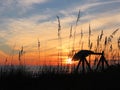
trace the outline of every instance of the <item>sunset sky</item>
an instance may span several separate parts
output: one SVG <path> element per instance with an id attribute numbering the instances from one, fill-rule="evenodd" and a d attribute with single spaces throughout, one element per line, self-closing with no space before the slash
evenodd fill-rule
<path id="1" fill-rule="evenodd" d="M 73 26 L 73 30 L 72 35 L 74 32 L 76 28 L 76 36 L 75 47 L 78 51 L 80 48 L 78 47 L 79 45 L 80 38 L 81 28 L 83 32 L 83 36 L 82 40 L 84 43 L 84 49 L 88 49 L 88 43 L 89 23 L 91 26 L 91 40 L 93 44 L 93 46 L 92 51 L 96 46 L 96 42 L 98 35 L 100 35 L 102 29 L 104 33 L 103 38 L 103 44 L 105 36 L 110 36 L 112 32 L 118 28 L 120 28 L 120 0 L 0 0 L 0 64 L 3 64 L 7 57 L 7 63 L 11 63 L 11 59 L 13 63 L 18 63 L 18 54 L 21 49 L 22 45 L 23 47 L 23 51 L 25 51 L 24 55 L 21 58 L 27 62 L 25 63 L 31 64 L 48 63 L 56 63 L 57 61 L 58 49 L 62 49 L 62 57 L 64 62 L 67 57 L 68 53 L 70 49 L 69 47 L 72 47 L 73 38 L 69 39 L 70 27 Z M 62 46 L 59 45 L 58 34 L 58 24 L 57 17 L 55 16 L 59 16 L 60 19 L 61 29 Z M 117 39 L 119 38 L 120 34 L 120 30 L 119 30 L 114 37 L 112 41 L 112 43 L 114 47 L 114 49 L 117 49 Z M 79 19 L 77 27 L 75 25 L 79 10 L 80 10 L 80 19 Z M 38 39 L 40 42 L 40 60 L 39 60 Z"/>

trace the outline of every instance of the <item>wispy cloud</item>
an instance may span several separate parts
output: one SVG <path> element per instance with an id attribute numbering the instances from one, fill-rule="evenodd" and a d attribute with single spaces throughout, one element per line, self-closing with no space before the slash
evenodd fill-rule
<path id="1" fill-rule="evenodd" d="M 51 1 L 49 0 L 18 0 L 18 3 L 24 6 L 29 6 L 33 4 L 40 4 L 45 3 Z"/>
<path id="2" fill-rule="evenodd" d="M 102 1 L 90 2 L 86 3 L 88 2 L 81 4 L 82 3 L 77 3 L 74 5 L 67 8 L 63 10 L 60 10 L 60 14 L 61 13 L 68 16 L 70 14 L 77 13 L 79 9 L 80 10 L 83 12 L 87 12 L 86 11 L 91 8 L 92 9 L 97 8 L 102 6 L 100 5 L 107 5 L 116 3 L 120 3 L 120 1 L 118 0 L 114 0 L 116 1 L 104 1 L 100 2 Z M 90 1 L 91 1 L 92 0 L 90 0 Z M 75 9 L 72 9 L 73 8 Z M 98 12 L 98 11 L 97 10 L 97 12 Z"/>
<path id="3" fill-rule="evenodd" d="M 13 13 L 14 14 L 21 15 L 32 9 L 33 9 L 33 5 L 35 4 L 39 4 L 40 5 L 51 1 L 49 0 L 1 0 L 0 3 L 1 6 L 0 11 L 2 13 L 9 14 Z"/>
<path id="4" fill-rule="evenodd" d="M 96 7 L 97 9 L 97 5 L 99 8 L 100 5 L 104 5 L 116 3 L 120 3 L 120 1 L 116 0 L 117 1 L 107 1 L 101 2 L 89 3 L 82 6 L 78 6 L 75 8 L 80 9 L 84 11 L 93 7 Z"/>

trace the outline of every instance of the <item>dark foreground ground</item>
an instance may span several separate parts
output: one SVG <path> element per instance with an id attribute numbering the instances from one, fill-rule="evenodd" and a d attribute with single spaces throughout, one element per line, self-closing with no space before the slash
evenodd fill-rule
<path id="1" fill-rule="evenodd" d="M 29 74 L 27 74 L 23 72 L 18 72 L 14 74 L 9 74 L 5 76 L 1 76 L 0 79 L 0 90 L 95 90 L 107 90 L 111 89 L 114 90 L 118 89 L 120 90 L 120 65 L 114 65 L 116 66 L 111 66 L 107 69 L 103 71 L 95 72 L 91 72 L 84 74 L 78 74 L 74 73 L 70 74 L 57 74 L 53 73 L 41 74 L 36 77 L 33 77 Z"/>

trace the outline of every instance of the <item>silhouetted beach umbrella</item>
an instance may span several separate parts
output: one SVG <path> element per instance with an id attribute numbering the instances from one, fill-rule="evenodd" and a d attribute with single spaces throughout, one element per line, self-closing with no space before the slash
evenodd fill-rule
<path id="1" fill-rule="evenodd" d="M 80 60 L 81 58 L 81 60 L 85 58 L 91 54 L 94 54 L 94 52 L 89 50 L 82 50 L 76 53 L 75 54 L 72 59 L 72 60 L 77 61 L 75 60 Z"/>
<path id="2" fill-rule="evenodd" d="M 86 64 L 87 65 L 89 70 L 92 71 L 91 67 L 90 66 L 90 65 L 86 59 L 86 57 L 90 55 L 90 54 L 94 54 L 94 52 L 89 50 L 82 50 L 76 53 L 75 54 L 72 59 L 72 60 L 76 60 L 74 61 L 79 60 L 79 62 L 75 70 L 75 72 L 78 72 L 79 65 L 81 64 L 82 61 L 82 73 L 85 73 L 85 62 Z"/>
<path id="3" fill-rule="evenodd" d="M 87 65 L 89 70 L 91 71 L 92 70 L 90 66 L 90 65 L 86 59 L 86 57 L 92 54 L 95 55 L 101 55 L 101 57 L 97 65 L 96 71 L 100 65 L 101 62 L 102 64 L 102 70 L 104 70 L 104 63 L 108 66 L 109 66 L 107 61 L 104 56 L 104 51 L 101 53 L 94 53 L 93 51 L 89 50 L 82 50 L 80 51 L 79 51 L 76 53 L 75 54 L 72 59 L 72 60 L 76 61 L 80 61 L 79 62 L 77 66 L 75 71 L 78 72 L 79 65 L 82 63 L 82 71 L 84 74 L 85 70 L 85 62 L 86 64 Z"/>

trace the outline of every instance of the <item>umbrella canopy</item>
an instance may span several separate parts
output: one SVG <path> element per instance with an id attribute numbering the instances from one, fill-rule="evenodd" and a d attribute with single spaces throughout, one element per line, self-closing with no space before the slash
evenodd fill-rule
<path id="1" fill-rule="evenodd" d="M 72 59 L 72 60 L 76 61 L 79 60 L 83 60 L 84 59 L 91 54 L 94 54 L 94 52 L 89 50 L 81 50 L 76 53 L 75 54 Z"/>

